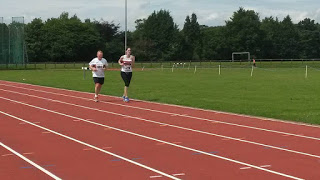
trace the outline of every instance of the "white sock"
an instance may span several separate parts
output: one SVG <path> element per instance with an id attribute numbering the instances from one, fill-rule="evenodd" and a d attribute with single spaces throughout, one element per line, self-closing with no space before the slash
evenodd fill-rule
<path id="1" fill-rule="evenodd" d="M 95 93 L 95 97 L 98 97 L 97 93 L 96 95 Z"/>

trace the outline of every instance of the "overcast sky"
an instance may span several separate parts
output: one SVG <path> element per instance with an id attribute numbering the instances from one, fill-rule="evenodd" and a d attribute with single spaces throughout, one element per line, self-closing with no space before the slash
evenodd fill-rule
<path id="1" fill-rule="evenodd" d="M 169 10 L 175 21 L 181 29 L 183 25 L 186 15 L 195 12 L 198 16 L 199 23 L 210 26 L 225 25 L 225 20 L 229 19 L 234 11 L 238 10 L 240 6 L 246 9 L 252 9 L 259 13 L 261 18 L 268 16 L 280 17 L 280 19 L 289 14 L 295 23 L 307 17 L 314 19 L 320 23 L 320 4 L 319 0 L 128 0 L 128 25 L 130 30 L 134 30 L 135 25 L 134 21 L 139 18 L 145 18 L 153 11 L 163 9 Z M 41 18 L 44 20 L 51 17 L 58 17 L 63 11 L 68 12 L 72 15 L 75 14 L 82 19 L 89 18 L 98 20 L 102 18 L 108 21 L 113 21 L 118 24 L 118 22 L 123 30 L 124 24 L 124 4 L 125 0 L 0 0 L 0 17 L 4 17 L 5 22 L 9 22 L 11 16 L 24 16 L 26 21 L 29 22 L 36 17 Z"/>

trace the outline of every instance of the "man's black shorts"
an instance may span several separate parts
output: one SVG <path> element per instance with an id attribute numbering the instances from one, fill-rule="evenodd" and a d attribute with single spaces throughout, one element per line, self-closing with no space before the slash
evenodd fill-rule
<path id="1" fill-rule="evenodd" d="M 104 78 L 93 77 L 94 83 L 97 84 L 98 83 L 102 85 L 104 84 Z"/>

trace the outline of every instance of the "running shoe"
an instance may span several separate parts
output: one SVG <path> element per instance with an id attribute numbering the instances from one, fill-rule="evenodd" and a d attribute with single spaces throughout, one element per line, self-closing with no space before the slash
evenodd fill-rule
<path id="1" fill-rule="evenodd" d="M 129 102 L 130 101 L 128 97 L 125 97 L 124 102 Z"/>

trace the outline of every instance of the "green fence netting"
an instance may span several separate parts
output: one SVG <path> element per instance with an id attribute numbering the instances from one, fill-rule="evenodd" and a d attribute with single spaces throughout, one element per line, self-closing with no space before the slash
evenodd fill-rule
<path id="1" fill-rule="evenodd" d="M 0 17 L 0 64 L 24 64 L 28 62 L 28 60 L 26 50 L 25 37 L 24 26 L 25 26 L 23 17 L 13 17 L 11 22 L 10 24 L 6 24 L 3 17 Z"/>

